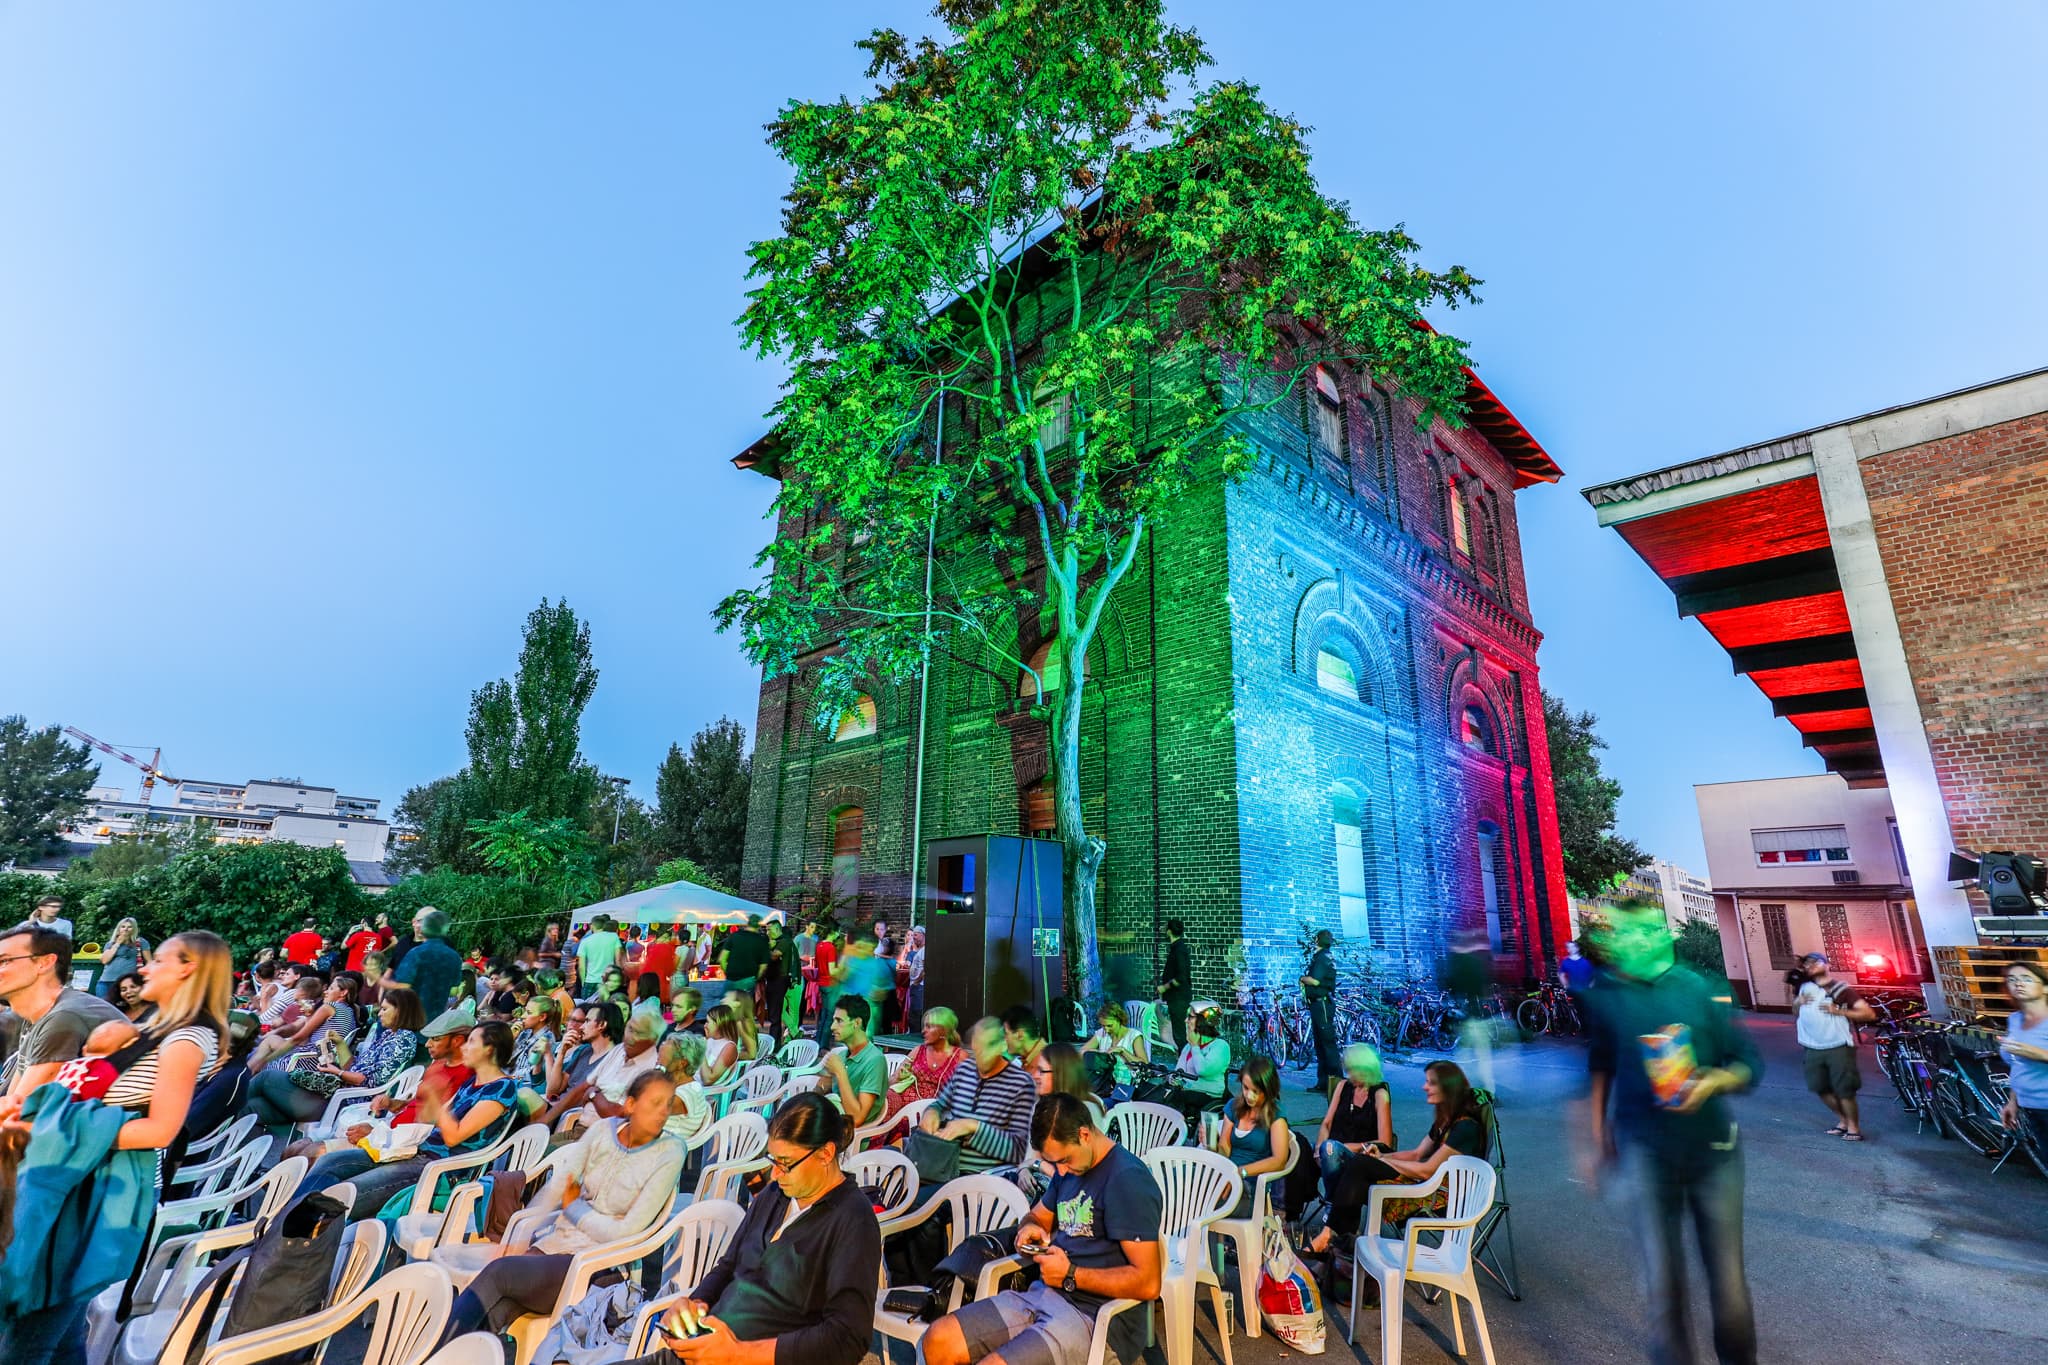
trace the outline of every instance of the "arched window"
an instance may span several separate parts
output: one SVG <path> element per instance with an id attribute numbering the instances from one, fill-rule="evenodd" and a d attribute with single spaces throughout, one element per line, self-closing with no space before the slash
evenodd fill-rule
<path id="1" fill-rule="evenodd" d="M 1345 788 L 1333 788 L 1331 792 L 1333 833 L 1341 929 L 1347 940 L 1364 941 L 1369 937 L 1371 927 L 1366 875 L 1365 844 L 1360 802 Z"/>
<path id="2" fill-rule="evenodd" d="M 1028 660 L 1029 668 L 1020 671 L 1018 697 L 1030 700 L 1039 697 L 1039 679 L 1043 679 L 1044 689 L 1047 694 L 1058 692 L 1063 682 L 1060 659 L 1053 640 L 1046 640 L 1039 645 Z"/>
<path id="3" fill-rule="evenodd" d="M 1483 820 L 1477 827 L 1476 838 L 1482 900 L 1491 950 L 1496 953 L 1502 951 L 1504 940 L 1501 888 L 1504 870 L 1500 832 L 1497 825 Z"/>
<path id="4" fill-rule="evenodd" d="M 1309 423 L 1318 463 L 1335 478 L 1349 487 L 1349 447 L 1346 435 L 1344 405 L 1336 372 L 1328 366 L 1318 365 L 1313 372 L 1311 390 L 1307 401 Z"/>
<path id="5" fill-rule="evenodd" d="M 861 847 L 865 814 L 860 806 L 847 806 L 834 811 L 830 817 L 829 834 L 832 850 L 831 873 L 831 892 L 835 901 L 854 899 L 859 893 Z"/>
<path id="6" fill-rule="evenodd" d="M 1459 554 L 1470 557 L 1472 553 L 1472 542 L 1468 508 L 1455 475 L 1447 480 L 1448 515 L 1452 544 Z"/>
<path id="7" fill-rule="evenodd" d="M 1316 660 L 1317 685 L 1321 690 L 1357 701 L 1360 695 L 1357 669 L 1351 660 L 1342 653 L 1326 645 L 1319 649 Z"/>
<path id="8" fill-rule="evenodd" d="M 1022 834 L 1028 838 L 1053 838 L 1056 834 L 1055 790 L 1051 778 L 1043 778 L 1024 789 L 1022 796 Z"/>
<path id="9" fill-rule="evenodd" d="M 863 693 L 838 719 L 833 738 L 837 742 L 871 736 L 877 732 L 877 711 L 873 698 Z"/>
<path id="10" fill-rule="evenodd" d="M 1468 703 L 1460 710 L 1460 740 L 1465 747 L 1489 753 L 1495 752 L 1490 723 L 1485 711 L 1480 705 Z"/>

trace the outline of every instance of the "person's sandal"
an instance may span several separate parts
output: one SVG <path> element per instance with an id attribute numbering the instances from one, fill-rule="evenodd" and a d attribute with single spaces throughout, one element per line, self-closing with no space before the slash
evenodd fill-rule
<path id="1" fill-rule="evenodd" d="M 1844 1131 L 1841 1135 L 1844 1141 L 1858 1142 L 1862 1142 L 1866 1140 L 1865 1135 L 1860 1132 L 1850 1132 Z"/>
<path id="2" fill-rule="evenodd" d="M 1838 1124 L 1825 1131 L 1825 1135 L 1841 1137 L 1845 1135 L 1847 1131 L 1844 1126 Z"/>

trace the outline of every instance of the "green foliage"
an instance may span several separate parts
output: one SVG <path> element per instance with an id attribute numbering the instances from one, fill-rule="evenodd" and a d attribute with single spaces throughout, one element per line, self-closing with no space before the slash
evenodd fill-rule
<path id="1" fill-rule="evenodd" d="M 53 892 L 66 895 L 68 917 L 73 899 L 67 888 L 49 878 L 33 874 L 7 871 L 0 871 L 0 926 L 10 926 L 27 919 L 36 901 Z"/>
<path id="2" fill-rule="evenodd" d="M 73 887 L 81 889 L 92 883 L 119 881 L 165 865 L 181 853 L 213 845 L 215 822 L 205 819 L 177 825 L 158 819 L 146 823 L 139 834 L 118 839 L 71 863 L 61 876 L 67 890 Z"/>
<path id="3" fill-rule="evenodd" d="M 550 888 L 525 884 L 500 876 L 469 874 L 444 869 L 406 877 L 379 899 L 375 908 L 389 915 L 394 925 L 405 923 L 422 906 L 433 906 L 451 915 L 450 944 L 465 952 L 479 948 L 493 957 L 537 941 L 548 918 L 563 918 L 557 897 Z"/>
<path id="4" fill-rule="evenodd" d="M 1719 927 L 1715 921 L 1701 918 L 1687 918 L 1680 926 L 1675 938 L 1674 953 L 1676 960 L 1710 976 L 1722 977 L 1726 970 Z"/>
<path id="5" fill-rule="evenodd" d="M 475 853 L 484 866 L 522 885 L 546 891 L 563 908 L 568 908 L 573 900 L 591 900 L 595 891 L 595 846 L 589 835 L 568 819 L 537 820 L 524 809 L 472 824 Z"/>
<path id="6" fill-rule="evenodd" d="M 738 894 L 733 884 L 723 880 L 714 873 L 700 866 L 688 857 L 675 857 L 666 860 L 654 869 L 650 876 L 633 887 L 634 891 L 645 890 L 679 881 L 686 881 L 730 895 Z"/>
<path id="7" fill-rule="evenodd" d="M 64 822 L 84 809 L 86 795 L 97 779 L 99 768 L 87 746 L 66 741 L 57 725 L 31 730 L 24 715 L 0 716 L 0 868 L 12 863 L 29 864 L 62 848 L 57 830 Z"/>
<path id="8" fill-rule="evenodd" d="M 696 733 L 687 753 L 673 743 L 658 772 L 656 782 L 656 836 L 663 852 L 692 859 L 726 886 L 738 884 L 745 837 L 751 760 L 745 751 L 745 730 L 737 721 L 724 717 Z"/>
<path id="9" fill-rule="evenodd" d="M 1589 899 L 1604 894 L 1649 859 L 1636 844 L 1613 834 L 1621 785 L 1603 774 L 1596 751 L 1608 746 L 1595 732 L 1597 718 L 1590 712 L 1574 712 L 1558 698 L 1545 690 L 1543 701 L 1567 887 L 1572 896 Z"/>
<path id="10" fill-rule="evenodd" d="M 866 98 L 790 102 L 770 129 L 770 143 L 792 171 L 780 235 L 751 247 L 753 290 L 740 324 L 747 345 L 792 367 L 777 417 L 778 538 L 761 553 L 766 581 L 725 598 L 716 615 L 770 676 L 797 671 L 822 647 L 816 713 L 827 722 L 877 683 L 912 678 L 934 647 L 950 650 L 1014 679 L 1038 640 L 1051 639 L 1064 685 L 1046 699 L 1058 833 L 1066 848 L 1078 985 L 1088 1000 L 1099 995 L 1093 892 L 1104 845 L 1083 826 L 1078 773 L 1088 647 L 1154 516 L 1198 478 L 1237 475 L 1250 463 L 1243 419 L 1299 401 L 1305 380 L 1326 360 L 1369 371 L 1418 403 L 1422 421 L 1462 417 L 1464 345 L 1423 325 L 1422 309 L 1471 300 L 1476 281 L 1460 268 L 1434 274 L 1415 263 L 1416 244 L 1400 229 L 1364 230 L 1314 183 L 1301 124 L 1268 108 L 1249 84 L 1196 81 L 1209 56 L 1192 32 L 1165 24 L 1159 0 L 942 0 L 935 11 L 950 33 L 936 42 L 881 30 L 862 44 L 879 85 Z M 927 570 L 933 539 L 953 552 Z"/>
<path id="11" fill-rule="evenodd" d="M 472 824 L 509 812 L 525 810 L 538 820 L 567 819 L 581 826 L 593 818 L 598 782 L 597 770 L 579 756 L 580 717 L 596 686 L 589 631 L 565 602 L 544 601 L 528 615 L 515 677 L 488 683 L 474 692 L 465 733 L 469 762 L 459 773 L 407 790 L 395 812 L 396 823 L 416 837 L 401 843 L 388 861 L 400 872 L 445 868 L 480 873 L 484 866 L 470 840 Z"/>
<path id="12" fill-rule="evenodd" d="M 133 916 L 147 939 L 157 941 L 184 928 L 205 928 L 226 937 L 241 962 L 259 947 L 276 944 L 310 914 L 332 935 L 369 912 L 369 898 L 354 884 L 341 850 L 271 842 L 253 845 L 211 845 L 180 851 L 166 863 L 117 880 L 90 880 L 77 884 L 74 919 L 78 941 L 103 940 L 120 918 Z"/>

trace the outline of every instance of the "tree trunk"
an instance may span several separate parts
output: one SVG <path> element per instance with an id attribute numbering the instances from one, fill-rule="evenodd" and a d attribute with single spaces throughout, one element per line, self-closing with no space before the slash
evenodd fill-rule
<path id="1" fill-rule="evenodd" d="M 1062 843 L 1066 912 L 1064 951 L 1068 975 L 1068 996 L 1080 1003 L 1083 1023 L 1093 1018 L 1102 998 L 1102 974 L 1097 931 L 1096 896 L 1099 869 L 1106 851 L 1106 842 L 1085 830 L 1079 779 L 1081 732 L 1085 679 L 1085 641 L 1077 640 L 1073 631 L 1063 628 L 1055 644 L 1062 658 L 1062 686 L 1054 696 L 1049 756 L 1055 785 L 1056 834 Z"/>

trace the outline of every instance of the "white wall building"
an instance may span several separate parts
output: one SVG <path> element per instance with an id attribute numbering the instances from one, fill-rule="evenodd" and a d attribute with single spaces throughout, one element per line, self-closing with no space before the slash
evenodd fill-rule
<path id="1" fill-rule="evenodd" d="M 1645 867 L 1639 875 L 1656 882 L 1666 912 L 1667 922 L 1675 933 L 1687 920 L 1697 919 L 1711 921 L 1715 919 L 1713 888 L 1710 882 L 1673 863 L 1660 859 Z"/>
<path id="2" fill-rule="evenodd" d="M 1836 977 L 1857 981 L 1865 953 L 1881 954 L 1906 981 L 1926 975 L 1925 940 L 1913 902 L 1888 788 L 1850 786 L 1837 774 L 1820 775 L 1700 785 L 1695 787 L 1726 968 L 1740 1002 L 1767 1009 L 1788 1009 L 1792 997 L 1783 976 L 1806 952 L 1825 952 Z"/>
<path id="3" fill-rule="evenodd" d="M 87 806 L 64 833 L 69 840 L 102 844 L 138 833 L 145 822 L 176 828 L 202 819 L 211 821 L 216 842 L 262 842 L 280 840 L 306 846 L 339 848 L 352 864 L 382 864 L 390 837 L 390 823 L 380 817 L 378 799 L 340 795 L 335 788 L 269 780 L 253 780 L 244 784 L 191 781 L 166 785 L 160 782 L 150 805 L 126 798 L 121 788 L 94 787 Z"/>

